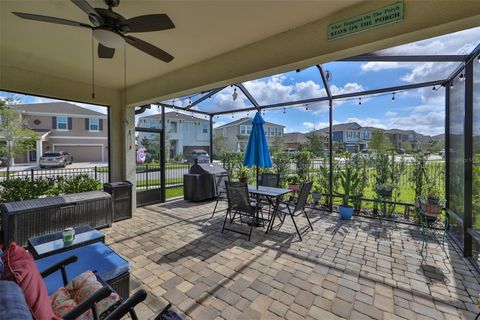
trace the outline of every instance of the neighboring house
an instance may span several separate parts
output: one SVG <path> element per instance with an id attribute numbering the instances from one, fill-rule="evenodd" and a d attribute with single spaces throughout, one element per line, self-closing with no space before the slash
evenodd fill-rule
<path id="1" fill-rule="evenodd" d="M 167 158 L 171 159 L 177 156 L 183 155 L 185 157 L 189 155 L 193 149 L 202 149 L 210 153 L 210 121 L 208 120 L 181 113 L 173 112 L 169 112 L 165 114 L 166 126 L 166 136 L 168 139 L 168 145 L 170 149 L 167 154 Z M 138 121 L 138 127 L 161 129 L 161 113 L 148 116 L 140 117 Z M 140 132 L 137 138 L 139 142 L 146 137 L 151 139 L 153 135 L 146 133 Z"/>
<path id="2" fill-rule="evenodd" d="M 356 121 L 351 123 L 333 125 L 333 141 L 339 141 L 343 143 L 345 150 L 352 152 L 357 152 L 363 149 L 368 148 L 368 143 L 372 138 L 372 131 L 377 130 L 377 129 L 372 130 L 372 128 L 368 127 L 361 127 Z M 324 134 L 328 134 L 329 128 L 327 127 L 313 132 L 316 132 Z"/>
<path id="3" fill-rule="evenodd" d="M 223 150 L 214 150 L 215 155 L 225 151 L 233 151 L 242 152 L 245 150 L 252 127 L 252 118 L 245 117 L 215 128 L 214 129 L 214 136 L 222 136 L 226 138 L 224 145 Z M 265 122 L 264 127 L 267 143 L 270 145 L 277 136 L 283 138 L 285 126 L 268 122 Z"/>
<path id="4" fill-rule="evenodd" d="M 293 132 L 291 133 L 285 133 L 284 136 L 284 140 L 285 148 L 288 149 L 297 151 L 299 150 L 301 145 L 309 144 L 308 143 L 309 140 L 306 137 L 304 133 L 297 132 Z"/>
<path id="5" fill-rule="evenodd" d="M 412 149 L 416 149 L 420 147 L 419 140 L 419 139 L 421 135 L 417 134 L 414 130 L 408 130 L 393 129 L 389 130 L 384 131 L 390 139 L 392 143 L 394 148 L 404 148 L 405 144 L 406 143 L 411 144 L 410 145 Z"/>
<path id="6" fill-rule="evenodd" d="M 12 109 L 21 112 L 22 116 L 26 121 L 28 128 L 36 132 L 38 139 L 34 150 L 25 155 L 17 157 L 16 161 L 24 163 L 38 163 L 40 157 L 44 152 L 55 151 L 63 151 L 68 152 L 73 156 L 74 162 L 104 162 L 108 161 L 108 119 L 107 115 L 69 103 L 63 102 L 53 102 L 51 103 L 42 103 L 15 105 Z"/>

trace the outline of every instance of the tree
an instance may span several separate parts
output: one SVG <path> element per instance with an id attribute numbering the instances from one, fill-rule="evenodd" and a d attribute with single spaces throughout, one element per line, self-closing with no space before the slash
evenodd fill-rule
<path id="1" fill-rule="evenodd" d="M 378 153 L 380 154 L 384 154 L 385 153 L 392 148 L 392 144 L 390 140 L 386 134 L 384 132 L 380 131 L 375 131 L 373 132 L 372 133 L 372 138 L 370 143 L 369 144 L 369 149 L 374 150 Z"/>
<path id="2" fill-rule="evenodd" d="M 221 155 L 224 151 L 226 147 L 227 142 L 227 138 L 222 135 L 215 135 L 213 139 L 213 149 L 214 149 L 212 153 L 216 155 L 217 156 L 221 156 Z"/>
<path id="3" fill-rule="evenodd" d="M 337 154 L 340 154 L 344 152 L 345 150 L 345 148 L 343 142 L 338 140 L 333 142 L 333 152 Z"/>
<path id="4" fill-rule="evenodd" d="M 273 139 L 273 140 L 270 147 L 270 153 L 272 154 L 280 152 L 284 149 L 284 142 L 283 137 L 278 136 Z"/>
<path id="5" fill-rule="evenodd" d="M 405 150 L 406 153 L 411 153 L 413 151 L 412 144 L 411 142 L 407 141 L 402 141 L 400 147 L 401 145 L 401 148 Z"/>
<path id="6" fill-rule="evenodd" d="M 10 167 L 15 156 L 34 149 L 36 138 L 35 132 L 27 128 L 27 125 L 20 112 L 13 110 L 8 107 L 7 103 L 11 102 L 11 100 L 0 100 L 0 133 L 4 141 L 0 146 L 0 156 L 7 158 L 7 178 L 9 177 Z"/>
<path id="7" fill-rule="evenodd" d="M 317 156 L 321 155 L 324 150 L 324 140 L 323 136 L 317 133 L 313 132 L 306 134 L 306 137 L 308 141 L 308 150 L 312 152 L 315 156 Z"/>

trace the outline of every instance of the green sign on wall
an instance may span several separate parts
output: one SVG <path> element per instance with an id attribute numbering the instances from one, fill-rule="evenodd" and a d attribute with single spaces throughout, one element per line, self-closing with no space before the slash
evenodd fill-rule
<path id="1" fill-rule="evenodd" d="M 384 7 L 335 23 L 328 25 L 328 40 L 330 40 L 346 36 L 355 33 L 364 31 L 381 26 L 401 21 L 404 16 L 404 11 L 403 2 L 398 2 L 391 5 Z"/>

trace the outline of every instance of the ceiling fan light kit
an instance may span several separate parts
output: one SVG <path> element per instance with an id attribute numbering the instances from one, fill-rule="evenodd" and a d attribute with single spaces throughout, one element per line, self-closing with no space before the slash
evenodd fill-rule
<path id="1" fill-rule="evenodd" d="M 123 37 L 119 34 L 106 28 L 97 28 L 93 30 L 93 35 L 98 42 L 109 48 L 112 48 L 117 49 L 123 46 L 125 42 Z"/>
<path id="2" fill-rule="evenodd" d="M 99 58 L 109 59 L 113 57 L 115 50 L 124 46 L 125 42 L 139 50 L 167 63 L 173 60 L 173 56 L 161 49 L 153 45 L 138 38 L 126 34 L 129 33 L 135 33 L 161 31 L 175 28 L 175 26 L 167 14 L 152 14 L 134 17 L 127 19 L 112 10 L 112 7 L 116 7 L 120 4 L 120 0 L 103 0 L 109 8 L 94 8 L 85 0 L 72 0 L 70 1 L 87 14 L 91 25 L 66 19 L 19 12 L 11 12 L 20 18 L 30 20 L 71 26 L 85 28 L 93 30 L 93 36 L 99 42 L 98 49 L 98 54 Z"/>

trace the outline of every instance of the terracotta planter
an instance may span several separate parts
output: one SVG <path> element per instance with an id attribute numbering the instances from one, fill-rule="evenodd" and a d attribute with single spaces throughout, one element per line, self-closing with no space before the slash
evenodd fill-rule
<path id="1" fill-rule="evenodd" d="M 288 189 L 292 190 L 293 194 L 294 193 L 298 192 L 299 186 L 298 184 L 289 184 Z"/>
<path id="2" fill-rule="evenodd" d="M 427 203 L 423 204 L 422 207 L 425 213 L 429 215 L 435 215 L 440 214 L 443 208 L 443 206 L 439 204 L 437 200 L 433 200 L 427 199 Z"/>
<path id="3" fill-rule="evenodd" d="M 241 177 L 240 179 L 239 177 L 239 182 L 246 183 L 248 183 L 248 177 Z"/>

